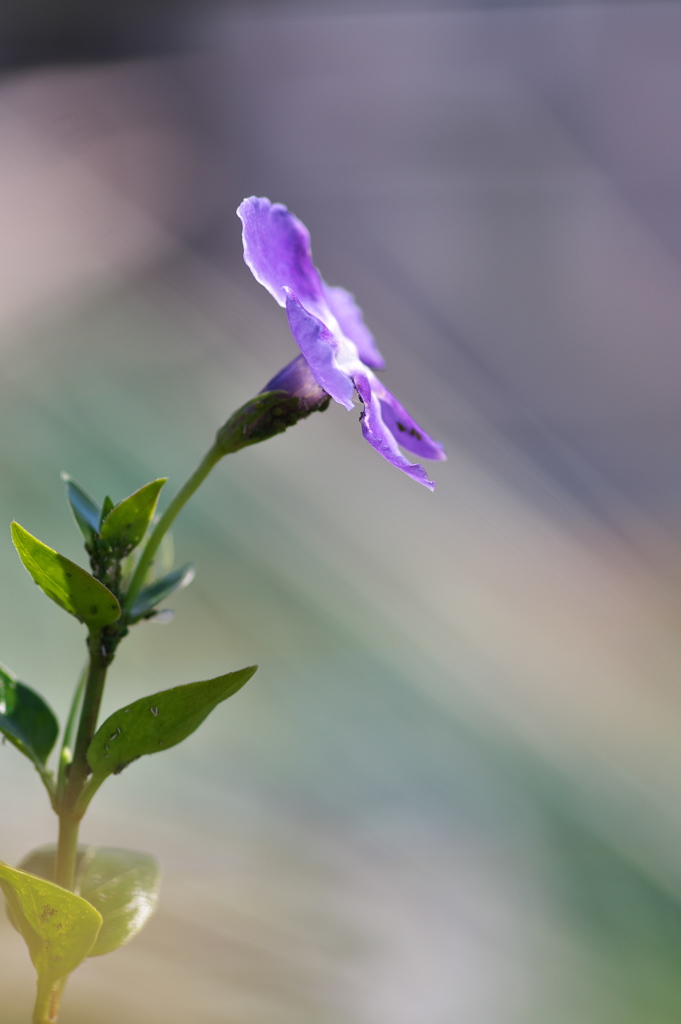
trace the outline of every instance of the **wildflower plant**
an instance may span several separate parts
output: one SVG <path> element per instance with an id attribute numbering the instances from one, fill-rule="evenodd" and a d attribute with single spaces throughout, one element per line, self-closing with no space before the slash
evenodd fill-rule
<path id="1" fill-rule="evenodd" d="M 407 460 L 399 446 L 423 459 L 445 459 L 444 451 L 415 422 L 375 375 L 384 362 L 351 294 L 325 284 L 312 261 L 307 228 L 283 206 L 253 196 L 240 204 L 245 261 L 255 276 L 285 309 L 300 354 L 274 376 L 264 389 L 234 413 L 220 429 L 202 462 L 158 517 L 155 512 L 167 480 L 159 477 L 117 503 L 107 496 L 100 506 L 70 476 L 63 474 L 67 498 L 90 562 L 87 570 L 46 545 L 18 523 L 12 523 L 12 539 L 26 570 L 45 594 L 85 626 L 88 661 L 77 683 L 63 730 L 45 699 L 6 669 L 0 668 L 0 733 L 34 764 L 58 819 L 57 842 L 31 851 L 16 868 L 0 861 L 0 881 L 10 921 L 25 940 L 38 977 L 33 1024 L 55 1024 L 66 978 L 87 957 L 107 954 L 134 938 L 156 908 L 159 886 L 159 866 L 151 854 L 79 843 L 81 822 L 95 793 L 110 776 L 120 773 L 140 757 L 166 750 L 190 736 L 217 706 L 236 693 L 254 676 L 256 665 L 234 670 L 214 678 L 189 682 L 134 701 L 98 723 L 107 672 L 130 629 L 160 614 L 158 605 L 193 579 L 192 564 L 157 575 L 158 549 L 180 511 L 221 458 L 280 433 L 312 413 L 326 409 L 332 399 L 350 410 L 356 396 L 362 404 L 361 424 L 364 437 L 390 463 L 431 490 L 434 485 L 421 465 Z M 60 737 L 55 768 L 48 763 Z"/>

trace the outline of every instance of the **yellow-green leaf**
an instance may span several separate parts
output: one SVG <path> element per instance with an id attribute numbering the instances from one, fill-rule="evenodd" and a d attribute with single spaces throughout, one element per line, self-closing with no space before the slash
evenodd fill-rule
<path id="1" fill-rule="evenodd" d="M 33 536 L 15 521 L 12 525 L 12 536 L 14 544 L 25 567 L 34 580 L 48 596 L 68 612 L 91 627 L 100 627 L 114 622 L 120 617 L 121 609 L 116 597 L 106 587 L 80 566 L 55 551 Z"/>
<path id="2" fill-rule="evenodd" d="M 74 889 L 101 913 L 103 920 L 102 928 L 87 956 L 97 956 L 110 952 L 131 940 L 143 927 L 157 907 L 160 879 L 160 867 L 155 858 L 148 854 L 132 850 L 79 845 L 75 872 Z M 20 868 L 45 878 L 53 879 L 55 870 L 56 844 L 49 844 L 38 848 L 27 855 L 20 864 Z"/>
<path id="3" fill-rule="evenodd" d="M 167 479 L 163 478 L 147 484 L 122 501 L 111 510 L 103 520 L 100 532 L 101 538 L 109 543 L 113 549 L 123 553 L 128 553 L 140 543 L 153 517 L 160 491 Z"/>
<path id="4" fill-rule="evenodd" d="M 66 977 L 87 957 L 94 945 L 102 923 L 102 915 L 87 900 L 45 879 L 0 862 L 0 884 L 6 899 L 11 919 L 25 940 L 38 977 L 38 1001 L 46 1000 L 53 986 Z"/>

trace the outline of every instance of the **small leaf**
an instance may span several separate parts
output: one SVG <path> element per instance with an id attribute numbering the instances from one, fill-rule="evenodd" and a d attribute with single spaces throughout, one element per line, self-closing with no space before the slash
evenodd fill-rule
<path id="1" fill-rule="evenodd" d="M 100 529 L 104 522 L 107 517 L 115 506 L 110 496 L 106 495 L 103 502 L 102 506 L 100 519 L 99 524 Z"/>
<path id="2" fill-rule="evenodd" d="M 146 619 L 151 622 L 158 625 L 167 624 L 173 621 L 175 614 L 174 610 L 166 608 L 161 610 L 153 610 L 147 614 Z"/>
<path id="3" fill-rule="evenodd" d="M 61 477 L 66 486 L 67 498 L 77 523 L 86 540 L 91 541 L 99 529 L 101 512 L 98 506 L 90 496 L 66 473 L 62 473 Z"/>
<path id="4" fill-rule="evenodd" d="M 130 621 L 134 622 L 141 618 L 153 609 L 156 605 L 176 591 L 189 585 L 195 577 L 196 568 L 192 562 L 187 564 L 171 572 L 143 588 L 138 595 L 130 611 Z"/>
<path id="5" fill-rule="evenodd" d="M 163 478 L 154 481 L 144 486 L 114 507 L 103 520 L 100 533 L 103 540 L 107 541 L 114 549 L 126 553 L 135 548 L 144 536 L 154 513 L 160 491 L 167 479 Z"/>
<path id="6" fill-rule="evenodd" d="M 49 707 L 39 695 L 16 679 L 6 670 L 0 667 L 0 732 L 35 764 L 39 769 L 43 768 L 56 740 L 59 730 L 57 719 Z"/>
<path id="7" fill-rule="evenodd" d="M 128 942 L 141 930 L 155 910 L 158 902 L 160 879 L 160 866 L 153 856 L 138 851 L 90 846 L 78 846 L 74 890 L 96 908 L 102 916 L 103 924 L 94 945 L 87 956 L 97 956 L 110 952 Z M 51 880 L 55 873 L 56 845 L 50 844 L 32 851 L 20 864 L 21 869 Z"/>
<path id="8" fill-rule="evenodd" d="M 116 598 L 107 588 L 81 567 L 55 551 L 33 536 L 15 521 L 12 525 L 12 535 L 15 546 L 25 567 L 34 580 L 48 596 L 63 608 L 91 627 L 99 627 L 115 622 L 120 616 L 121 610 Z"/>
<path id="9" fill-rule="evenodd" d="M 8 916 L 25 940 L 38 975 L 38 1001 L 45 1000 L 54 985 L 73 971 L 90 954 L 102 924 L 102 917 L 98 910 L 85 899 L 45 879 L 19 869 L 14 869 L 0 861 L 0 884 L 8 904 Z"/>
<path id="10" fill-rule="evenodd" d="M 252 666 L 213 679 L 180 686 L 151 695 L 118 710 L 106 720 L 96 733 L 87 751 L 87 760 L 93 772 L 93 783 L 98 784 L 111 774 L 117 774 L 128 764 L 141 756 L 167 749 L 177 744 L 194 732 L 216 706 L 239 690 L 255 673 L 257 666 Z"/>

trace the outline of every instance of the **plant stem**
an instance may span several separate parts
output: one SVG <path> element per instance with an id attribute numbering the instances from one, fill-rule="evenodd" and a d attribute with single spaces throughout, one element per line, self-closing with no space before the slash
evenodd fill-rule
<path id="1" fill-rule="evenodd" d="M 90 742 L 95 734 L 106 674 L 112 656 L 102 643 L 102 630 L 90 632 L 88 640 L 89 664 L 75 692 L 64 737 L 60 762 L 57 807 L 59 818 L 59 836 L 55 869 L 55 881 L 66 888 L 73 889 L 76 865 L 78 836 L 80 821 L 93 793 L 83 794 L 90 772 L 86 755 Z M 226 451 L 225 446 L 216 442 L 170 504 L 152 532 L 139 560 L 123 604 L 124 612 L 130 610 L 145 580 L 153 559 L 164 536 L 181 510 Z M 74 753 L 71 761 L 67 766 L 65 749 L 70 744 L 81 693 L 82 697 L 81 711 Z"/>
<path id="2" fill-rule="evenodd" d="M 200 464 L 174 498 L 154 528 L 141 555 L 123 602 L 124 611 L 130 611 L 144 583 L 153 559 L 164 536 L 181 510 L 220 459 L 226 454 L 225 449 L 216 442 L 208 452 Z"/>
<path id="3" fill-rule="evenodd" d="M 55 872 L 55 882 L 64 888 L 72 890 L 74 886 L 80 818 L 76 817 L 70 813 L 62 813 L 59 819 L 59 831 Z"/>
<path id="4" fill-rule="evenodd" d="M 77 861 L 79 828 L 83 812 L 76 804 L 90 774 L 86 753 L 96 730 L 107 670 L 112 657 L 102 629 L 90 631 L 88 638 L 89 663 L 76 688 L 65 733 L 60 762 L 60 779 L 59 796 L 55 802 L 59 820 L 59 829 L 55 869 L 55 882 L 64 888 L 74 891 Z M 61 995 L 66 981 L 66 977 L 47 989 L 39 982 L 32 1024 L 57 1024 Z M 63 751 L 70 743 L 81 695 L 82 703 L 73 759 L 67 766 Z"/>
<path id="5" fill-rule="evenodd" d="M 57 798 L 60 802 L 63 797 L 64 790 L 66 783 L 66 775 L 68 767 L 72 761 L 73 753 L 71 749 L 72 739 L 88 673 L 88 665 L 86 664 L 82 672 L 75 690 L 69 712 L 60 752 L 57 783 Z"/>
<path id="6" fill-rule="evenodd" d="M 59 822 L 59 837 L 55 873 L 56 883 L 73 890 L 76 862 L 78 833 L 81 814 L 76 811 L 76 803 L 90 772 L 86 756 L 87 750 L 95 732 L 110 655 L 102 642 L 102 630 L 95 630 L 88 636 L 89 661 L 73 760 L 69 766 L 68 775 L 63 794 L 58 806 Z"/>
<path id="7" fill-rule="evenodd" d="M 89 662 L 78 683 L 72 701 L 61 750 L 56 795 L 53 803 L 59 817 L 59 832 L 55 868 L 55 882 L 73 892 L 76 872 L 80 821 L 91 798 L 98 786 L 87 786 L 91 771 L 87 761 L 87 751 L 95 732 L 108 667 L 112 659 L 117 640 L 114 636 L 100 629 L 90 632 L 88 639 Z M 122 604 L 124 631 L 127 616 L 144 584 L 155 555 L 163 538 L 181 510 L 220 459 L 230 451 L 237 450 L 243 443 L 238 436 L 230 443 L 224 439 L 215 442 L 200 464 L 174 498 L 154 528 L 143 550 Z M 43 988 L 39 983 L 32 1024 L 56 1024 L 61 996 L 66 979 L 62 979 L 50 988 Z M 73 756 L 69 763 L 69 750 L 79 706 L 80 716 Z"/>
<path id="8" fill-rule="evenodd" d="M 60 980 L 51 986 L 43 986 L 39 981 L 33 1016 L 31 1024 L 56 1024 L 59 1008 L 60 999 L 66 982 L 66 978 Z"/>
<path id="9" fill-rule="evenodd" d="M 76 870 L 80 821 L 91 798 L 98 786 L 88 788 L 88 778 L 91 774 L 86 754 L 96 730 L 107 670 L 113 656 L 113 646 L 106 644 L 102 629 L 90 633 L 88 639 L 89 663 L 78 684 L 72 702 L 61 751 L 57 795 L 55 802 L 59 820 L 59 833 L 55 869 L 55 882 L 73 892 Z M 154 528 L 143 550 L 122 604 L 124 617 L 131 609 L 144 583 L 161 541 L 181 510 L 220 459 L 234 448 L 216 440 L 200 464 L 174 498 Z M 56 1024 L 61 994 L 65 983 L 65 978 L 46 991 L 39 986 L 32 1024 Z M 81 710 L 73 758 L 68 763 L 68 753 L 79 705 Z"/>

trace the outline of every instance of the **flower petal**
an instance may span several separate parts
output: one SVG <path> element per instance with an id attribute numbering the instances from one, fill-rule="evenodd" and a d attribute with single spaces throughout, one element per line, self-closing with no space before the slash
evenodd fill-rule
<path id="1" fill-rule="evenodd" d="M 432 460 L 446 460 L 446 455 L 441 444 L 432 440 L 380 381 L 376 381 L 373 390 L 374 396 L 379 398 L 381 409 L 381 417 L 386 427 L 400 445 L 420 457 Z"/>
<path id="2" fill-rule="evenodd" d="M 304 225 L 282 204 L 272 204 L 267 198 L 249 197 L 242 202 L 237 211 L 243 225 L 244 259 L 255 277 L 272 295 L 282 307 L 286 305 L 285 286 L 291 288 L 306 307 L 322 317 L 327 304 L 322 279 L 312 261 L 309 234 Z"/>
<path id="3" fill-rule="evenodd" d="M 270 380 L 261 392 L 280 390 L 286 391 L 290 396 L 298 399 L 301 406 L 305 408 L 317 409 L 326 401 L 328 405 L 329 397 L 325 390 L 317 383 L 304 356 L 299 354 Z"/>
<path id="4" fill-rule="evenodd" d="M 273 204 L 267 199 L 252 196 L 242 202 L 237 211 L 243 226 L 244 259 L 255 277 L 287 311 L 290 328 L 302 354 L 276 375 L 266 388 L 286 390 L 317 408 L 330 397 L 348 409 L 353 409 L 355 389 L 364 404 L 361 420 L 363 435 L 387 461 L 432 490 L 434 486 L 421 465 L 412 463 L 399 451 L 401 446 L 423 458 L 441 460 L 446 458 L 444 450 L 423 431 L 372 372 L 384 366 L 384 361 L 352 295 L 344 289 L 326 285 L 312 261 L 309 234 L 304 225 L 281 204 Z"/>
<path id="5" fill-rule="evenodd" d="M 317 382 L 335 401 L 349 409 L 353 409 L 354 387 L 350 376 L 338 366 L 336 355 L 343 340 L 336 337 L 324 322 L 306 309 L 291 289 L 285 287 L 287 313 L 291 331 Z"/>
<path id="6" fill-rule="evenodd" d="M 330 286 L 323 282 L 324 293 L 329 306 L 345 336 L 355 343 L 362 362 L 375 369 L 382 369 L 385 365 L 384 359 L 378 349 L 373 335 L 365 325 L 362 312 L 356 303 L 353 295 L 342 287 Z"/>
<path id="7" fill-rule="evenodd" d="M 435 486 L 421 465 L 409 462 L 399 450 L 397 439 L 383 419 L 383 410 L 390 407 L 389 399 L 397 404 L 395 400 L 369 370 L 366 374 L 358 373 L 353 377 L 358 394 L 364 405 L 361 421 L 362 431 L 365 438 L 388 462 L 428 488 L 432 491 Z"/>

